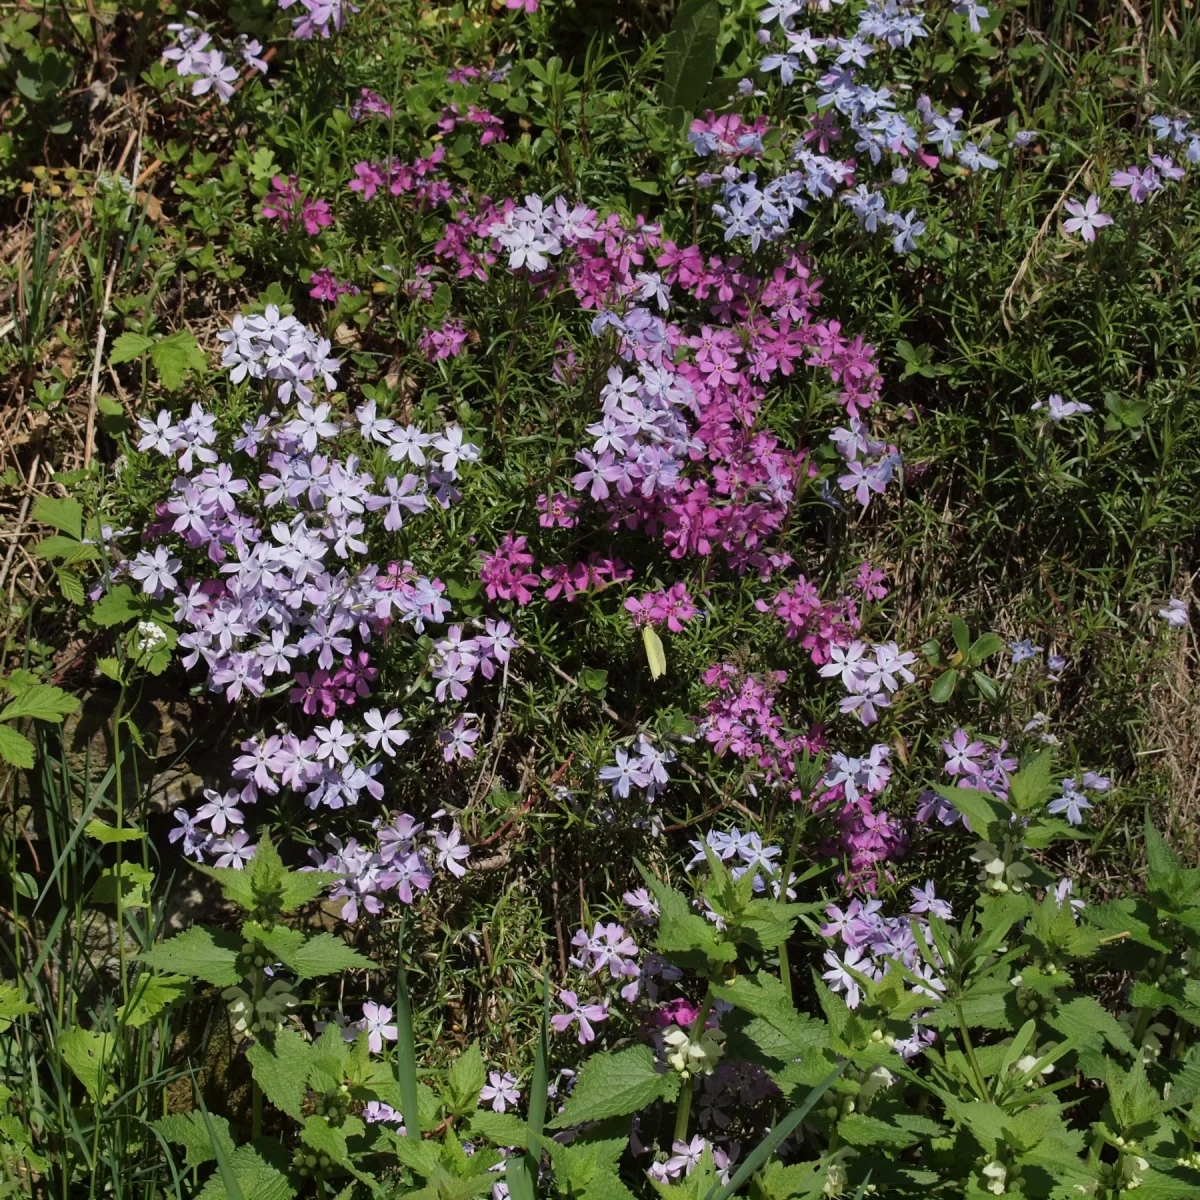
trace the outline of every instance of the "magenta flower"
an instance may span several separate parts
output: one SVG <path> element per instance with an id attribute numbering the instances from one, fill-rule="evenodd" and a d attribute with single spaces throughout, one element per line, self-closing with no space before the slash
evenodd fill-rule
<path id="1" fill-rule="evenodd" d="M 510 10 L 523 11 L 529 15 L 538 10 L 539 0 L 505 0 L 505 7 Z"/>

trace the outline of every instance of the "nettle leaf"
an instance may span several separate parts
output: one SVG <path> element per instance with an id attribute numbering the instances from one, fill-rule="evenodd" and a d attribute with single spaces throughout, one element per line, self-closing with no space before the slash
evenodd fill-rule
<path id="1" fill-rule="evenodd" d="M 57 1049 L 64 1062 L 81 1082 L 93 1102 L 98 1104 L 110 1090 L 113 1067 L 113 1035 L 74 1027 L 61 1034 L 57 1040 Z"/>
<path id="2" fill-rule="evenodd" d="M 146 835 L 144 831 L 134 828 L 126 827 L 118 829 L 98 819 L 94 819 L 85 826 L 84 831 L 86 835 L 103 844 L 121 843 L 142 840 Z"/>
<path id="3" fill-rule="evenodd" d="M 150 972 L 142 972 L 138 976 L 128 1002 L 118 1013 L 118 1019 L 124 1026 L 136 1028 L 147 1025 L 169 1007 L 190 997 L 192 989 L 191 980 L 184 975 L 157 975 Z"/>
<path id="4" fill-rule="evenodd" d="M 35 751 L 34 745 L 24 735 L 8 726 L 0 725 L 0 758 L 14 766 L 26 770 L 33 766 Z"/>
<path id="5" fill-rule="evenodd" d="M 721 16 L 718 0 L 686 0 L 677 11 L 666 43 L 663 78 L 658 90 L 658 98 L 666 110 L 680 108 L 690 117 L 706 92 L 717 62 L 717 46 Z"/>
<path id="6" fill-rule="evenodd" d="M 203 926 L 193 926 L 187 930 L 141 954 L 140 960 L 160 971 L 196 977 L 220 987 L 234 986 L 241 982 L 242 977 L 236 965 L 242 942 L 238 937 L 225 931 Z"/>
<path id="7" fill-rule="evenodd" d="M 79 707 L 79 700 L 55 686 L 44 684 L 36 684 L 23 691 L 0 712 L 0 721 L 9 721 L 25 718 L 32 718 L 60 724 L 65 716 L 75 713 Z"/>
<path id="8" fill-rule="evenodd" d="M 478 1104 L 480 1090 L 484 1087 L 486 1080 L 486 1072 L 482 1056 L 477 1043 L 473 1041 L 457 1058 L 448 1072 L 447 1081 L 450 1094 L 450 1101 L 456 1113 L 465 1113 L 473 1111 Z"/>
<path id="9" fill-rule="evenodd" d="M 333 872 L 315 871 L 308 872 L 288 871 L 282 882 L 280 896 L 280 909 L 284 912 L 291 912 L 313 901 L 342 877 Z"/>
<path id="10" fill-rule="evenodd" d="M 713 995 L 756 1019 L 751 1022 L 743 1022 L 739 1032 L 753 1041 L 762 1051 L 783 1062 L 789 1062 L 813 1049 L 828 1046 L 830 1033 L 825 1025 L 798 1011 L 779 980 L 767 972 L 759 972 L 755 977 L 741 976 L 731 985 L 712 985 Z"/>
<path id="11" fill-rule="evenodd" d="M 616 1052 L 594 1054 L 584 1063 L 572 1092 L 562 1112 L 548 1124 L 550 1128 L 565 1128 L 585 1122 L 630 1114 L 646 1108 L 678 1084 L 678 1077 L 674 1072 L 666 1073 L 657 1065 L 649 1047 L 640 1045 Z"/>
<path id="12" fill-rule="evenodd" d="M 360 1135 L 366 1128 L 358 1117 L 347 1117 L 342 1125 L 333 1128 L 323 1116 L 311 1115 L 305 1120 L 301 1133 L 302 1140 L 310 1147 L 329 1156 L 331 1160 L 342 1166 L 352 1166 L 347 1143 L 348 1137 Z"/>
<path id="13" fill-rule="evenodd" d="M 178 390 L 190 371 L 203 372 L 207 366 L 207 357 L 191 331 L 185 329 L 172 334 L 150 347 L 150 358 L 164 387 L 170 391 Z"/>
<path id="14" fill-rule="evenodd" d="M 211 1161 L 217 1161 L 217 1154 L 209 1128 L 202 1113 L 195 1111 L 186 1113 L 170 1115 L 150 1123 L 168 1141 L 184 1146 L 187 1166 L 195 1167 Z M 215 1113 L 207 1116 L 217 1141 L 227 1155 L 232 1156 L 235 1150 L 228 1119 Z"/>
<path id="15" fill-rule="evenodd" d="M 506 1113 L 499 1113 L 486 1110 L 478 1110 L 471 1116 L 470 1131 L 480 1135 L 499 1147 L 526 1147 L 527 1131 L 526 1122 L 520 1118 Z"/>
<path id="16" fill-rule="evenodd" d="M 269 1163 L 256 1146 L 244 1144 L 226 1156 L 222 1145 L 222 1155 L 227 1163 L 233 1180 L 243 1200 L 290 1200 L 297 1193 L 288 1176 Z M 214 1171 L 195 1200 L 239 1200 L 226 1189 L 222 1170 Z"/>
<path id="17" fill-rule="evenodd" d="M 992 824 L 1002 824 L 1007 827 L 1009 820 L 1009 811 L 1002 801 L 986 792 L 972 788 L 960 788 L 936 783 L 932 789 L 965 816 L 970 824 L 971 832 L 980 837 L 985 837 L 988 829 Z"/>
<path id="18" fill-rule="evenodd" d="M 853 1113 L 839 1122 L 837 1128 L 839 1136 L 851 1145 L 862 1146 L 887 1145 L 902 1147 L 913 1145 L 922 1140 L 922 1135 L 912 1130 L 903 1128 L 868 1114 Z"/>
<path id="19" fill-rule="evenodd" d="M 249 1047 L 246 1053 L 254 1078 L 269 1101 L 283 1112 L 297 1120 L 302 1119 L 302 1105 L 308 1089 L 309 1074 L 316 1057 L 314 1049 L 301 1035 L 290 1029 L 284 1028 L 275 1032 L 268 1046 L 266 1038 Z"/>
<path id="20" fill-rule="evenodd" d="M 712 923 L 693 912 L 686 896 L 662 881 L 638 864 L 640 872 L 659 905 L 659 915 L 656 948 L 673 963 L 680 966 L 702 968 L 710 961 L 731 962 L 736 959 L 737 951 L 733 944 L 720 942 Z"/>
<path id="21" fill-rule="evenodd" d="M 57 498 L 40 496 L 34 504 L 30 514 L 32 519 L 44 525 L 48 525 L 69 536 L 77 543 L 82 540 L 83 512 L 82 505 L 73 498 Z"/>
<path id="22" fill-rule="evenodd" d="M 1009 796 L 1012 803 L 1019 812 L 1031 812 L 1040 810 L 1052 797 L 1054 790 L 1051 774 L 1054 753 L 1048 748 L 1039 753 L 1016 773 L 1010 776 Z"/>
<path id="23" fill-rule="evenodd" d="M 202 874 L 218 882 L 225 898 L 244 910 L 249 911 L 256 907 L 253 889 L 248 872 L 231 868 L 220 868 L 196 862 L 193 867 Z"/>
<path id="24" fill-rule="evenodd" d="M 353 969 L 375 969 L 377 964 L 349 946 L 340 938 L 328 933 L 321 933 L 311 938 L 294 954 L 291 966 L 300 979 L 309 979 L 324 975 L 337 974 Z"/>

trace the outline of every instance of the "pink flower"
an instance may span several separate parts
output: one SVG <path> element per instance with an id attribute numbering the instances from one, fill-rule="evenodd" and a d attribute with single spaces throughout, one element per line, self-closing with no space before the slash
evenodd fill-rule
<path id="1" fill-rule="evenodd" d="M 530 15 L 538 9 L 538 0 L 505 0 L 505 7 L 511 10 L 521 10 Z"/>

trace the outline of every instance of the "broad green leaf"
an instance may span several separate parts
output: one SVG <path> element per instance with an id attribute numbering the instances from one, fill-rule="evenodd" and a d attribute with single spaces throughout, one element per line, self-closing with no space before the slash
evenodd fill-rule
<path id="1" fill-rule="evenodd" d="M 1053 753 L 1049 747 L 1040 752 L 1017 772 L 1010 777 L 1009 795 L 1012 802 L 1019 812 L 1026 813 L 1040 810 L 1050 799 L 1054 791 L 1051 775 Z"/>
<path id="2" fill-rule="evenodd" d="M 97 819 L 93 819 L 85 826 L 84 833 L 103 844 L 136 841 L 143 839 L 146 835 L 144 831 L 134 828 L 126 827 L 119 829 Z"/>
<path id="3" fill-rule="evenodd" d="M 902 1128 L 889 1122 L 867 1114 L 854 1113 L 838 1122 L 837 1130 L 840 1137 L 849 1144 L 863 1147 L 881 1145 L 889 1145 L 899 1147 L 910 1146 L 922 1140 L 919 1134 L 911 1130 Z"/>
<path id="4" fill-rule="evenodd" d="M 663 78 L 658 90 L 658 97 L 664 108 L 670 110 L 680 108 L 690 117 L 705 95 L 717 62 L 717 41 L 720 30 L 721 12 L 718 0 L 686 0 L 676 12 L 666 44 Z"/>
<path id="5" fill-rule="evenodd" d="M 153 1127 L 169 1141 L 184 1146 L 187 1166 L 194 1167 L 217 1160 L 217 1153 L 203 1114 L 197 1111 L 173 1114 L 152 1122 Z M 235 1150 L 228 1120 L 220 1115 L 210 1114 L 208 1119 L 226 1153 L 232 1156 Z"/>
<path id="6" fill-rule="evenodd" d="M 55 686 L 44 684 L 36 684 L 23 691 L 0 712 L 0 721 L 11 721 L 23 718 L 33 718 L 60 724 L 64 717 L 77 711 L 79 707 L 79 700 Z"/>
<path id="7" fill-rule="evenodd" d="M 24 735 L 8 726 L 0 725 L 0 757 L 13 766 L 23 769 L 32 768 L 34 761 L 35 747 Z"/>
<path id="8" fill-rule="evenodd" d="M 30 515 L 33 520 L 45 525 L 49 525 L 79 542 L 82 537 L 83 509 L 79 501 L 72 498 L 54 498 L 40 495 L 34 504 Z"/>
<path id="9" fill-rule="evenodd" d="M 664 648 L 658 633 L 648 624 L 643 627 L 643 640 L 652 679 L 656 680 L 666 674 L 667 666 Z"/>
<path id="10" fill-rule="evenodd" d="M 297 1192 L 288 1176 L 267 1162 L 260 1151 L 253 1145 L 241 1145 L 227 1156 L 232 1181 L 243 1200 L 290 1200 Z M 216 1171 L 209 1178 L 203 1189 L 196 1195 L 196 1200 L 238 1200 L 237 1196 L 231 1194 L 224 1181 L 222 1171 Z"/>
<path id="11" fill-rule="evenodd" d="M 947 669 L 941 673 L 933 683 L 930 694 L 932 700 L 936 703 L 945 703 L 952 697 L 958 680 L 958 673 L 953 669 Z"/>
<path id="12" fill-rule="evenodd" d="M 12 1020 L 27 1013 L 36 1011 L 36 1005 L 22 1000 L 20 990 L 16 985 L 8 983 L 0 983 L 0 1032 L 7 1030 L 11 1025 Z"/>
<path id="13" fill-rule="evenodd" d="M 112 867 L 103 869 L 89 893 L 89 901 L 102 904 L 116 904 L 119 894 L 123 908 L 128 909 L 149 907 L 150 893 L 155 877 L 155 873 L 132 861 L 125 861 Z"/>
<path id="14" fill-rule="evenodd" d="M 951 621 L 952 634 L 955 645 L 960 654 L 965 658 L 969 656 L 971 644 L 969 630 L 964 620 L 956 614 Z"/>
<path id="15" fill-rule="evenodd" d="M 769 1026 L 775 1035 L 764 1049 L 768 1049 L 772 1056 L 788 1063 L 808 1050 L 829 1044 L 828 1030 L 823 1024 L 798 1011 L 779 980 L 768 972 L 760 972 L 754 976 L 741 976 L 731 985 L 711 985 L 715 997 L 731 1004 Z M 751 1023 L 743 1027 L 742 1032 L 761 1045 L 760 1038 L 755 1036 L 755 1026 Z M 766 1031 L 758 1030 L 760 1036 Z"/>
<path id="16" fill-rule="evenodd" d="M 94 1103 L 99 1103 L 110 1089 L 113 1063 L 113 1035 L 74 1027 L 59 1035 L 57 1042 L 57 1049 L 64 1062 L 81 1082 Z"/>
<path id="17" fill-rule="evenodd" d="M 191 996 L 191 979 L 182 975 L 165 975 L 155 974 L 147 971 L 139 974 L 134 984 L 128 1002 L 118 1013 L 118 1020 L 125 1026 L 136 1028 L 142 1027 L 157 1018 L 166 1008 Z"/>
<path id="18" fill-rule="evenodd" d="M 47 537 L 38 542 L 33 551 L 36 557 L 51 560 L 72 557 L 83 547 L 80 541 L 70 537 L 56 534 Z"/>
<path id="19" fill-rule="evenodd" d="M 937 783 L 933 789 L 937 794 L 950 803 L 967 818 L 972 833 L 981 838 L 986 836 L 989 826 L 1000 823 L 1006 826 L 1009 820 L 1009 812 L 1003 802 L 986 792 L 972 788 L 952 787 Z"/>
<path id="20" fill-rule="evenodd" d="M 306 872 L 289 870 L 283 878 L 280 895 L 280 911 L 291 912 L 314 900 L 342 877 L 332 872 L 316 871 Z"/>
<path id="21" fill-rule="evenodd" d="M 304 946 L 295 953 L 292 968 L 301 980 L 337 973 L 353 969 L 373 969 L 378 965 L 347 945 L 342 939 L 327 933 L 320 933 L 308 939 Z"/>
<path id="22" fill-rule="evenodd" d="M 146 353 L 155 343 L 153 338 L 142 334 L 131 332 L 125 332 L 116 338 L 109 355 L 109 365 L 117 365 L 137 359 Z"/>
<path id="23" fill-rule="evenodd" d="M 451 1066 L 447 1077 L 452 1103 L 456 1112 L 461 1113 L 473 1111 L 478 1103 L 479 1093 L 486 1081 L 486 1072 L 482 1056 L 477 1043 L 473 1041 L 457 1058 Z"/>
<path id="24" fill-rule="evenodd" d="M 660 1071 L 648 1046 L 638 1045 L 618 1052 L 594 1054 L 586 1060 L 580 1071 L 573 1091 L 561 1113 L 549 1123 L 549 1127 L 559 1129 L 609 1117 L 627 1115 L 647 1108 L 667 1092 L 668 1078 Z"/>
<path id="25" fill-rule="evenodd" d="M 981 635 L 971 644 L 967 655 L 969 662 L 973 665 L 978 665 L 1004 648 L 1004 640 L 997 634 L 989 632 Z"/>
<path id="26" fill-rule="evenodd" d="M 153 947 L 139 956 L 142 961 L 158 970 L 169 973 L 178 973 L 202 979 L 217 986 L 226 987 L 239 984 L 243 978 L 235 967 L 242 941 L 233 934 L 203 926 L 193 926 L 182 933 Z"/>
<path id="27" fill-rule="evenodd" d="M 185 329 L 172 334 L 150 347 L 150 358 L 158 373 L 160 381 L 167 390 L 174 391 L 180 387 L 189 371 L 203 372 L 207 366 L 207 357 L 191 331 Z"/>
<path id="28" fill-rule="evenodd" d="M 471 1116 L 470 1127 L 471 1132 L 479 1134 L 495 1145 L 503 1147 L 525 1147 L 527 1138 L 526 1122 L 518 1117 L 507 1113 L 498 1113 L 487 1110 L 478 1110 Z"/>
<path id="29" fill-rule="evenodd" d="M 292 1029 L 282 1028 L 275 1032 L 268 1046 L 266 1038 L 247 1048 L 246 1055 L 254 1077 L 268 1100 L 278 1109 L 297 1120 L 302 1120 L 302 1105 L 308 1089 L 309 1072 L 315 1060 L 314 1048 Z"/>
<path id="30" fill-rule="evenodd" d="M 124 623 L 138 616 L 142 610 L 134 605 L 134 593 L 127 585 L 121 584 L 109 589 L 93 607 L 90 614 L 90 620 L 103 629 Z"/>
<path id="31" fill-rule="evenodd" d="M 55 568 L 55 575 L 61 594 L 68 602 L 77 606 L 82 606 L 85 602 L 86 597 L 83 582 L 79 575 L 72 571 L 61 568 Z"/>
<path id="32" fill-rule="evenodd" d="M 334 1128 L 323 1116 L 311 1115 L 305 1119 L 301 1134 L 302 1140 L 310 1147 L 329 1156 L 331 1160 L 344 1167 L 352 1165 L 347 1145 L 347 1137 L 361 1133 L 364 1127 L 361 1121 L 355 1117 L 347 1117 L 343 1125 Z"/>
<path id="33" fill-rule="evenodd" d="M 201 864 L 193 864 L 194 869 L 218 882 L 225 898 L 245 911 L 251 911 L 255 906 L 254 892 L 249 872 L 232 868 L 222 868 Z"/>

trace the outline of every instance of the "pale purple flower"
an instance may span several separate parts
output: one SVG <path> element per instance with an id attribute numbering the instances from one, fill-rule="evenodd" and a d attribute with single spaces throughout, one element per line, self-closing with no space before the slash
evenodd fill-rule
<path id="1" fill-rule="evenodd" d="M 1113 224 L 1112 216 L 1100 212 L 1100 198 L 1093 192 L 1083 203 L 1072 199 L 1067 201 L 1065 207 L 1073 215 L 1063 223 L 1064 230 L 1069 233 L 1078 232 L 1087 243 L 1095 240 L 1097 230 Z"/>
<path id="2" fill-rule="evenodd" d="M 1168 627 L 1174 629 L 1186 628 L 1189 620 L 1189 612 L 1188 601 L 1173 598 L 1168 601 L 1166 606 L 1158 611 L 1157 615 L 1164 620 Z"/>
<path id="3" fill-rule="evenodd" d="M 516 1076 L 508 1072 L 502 1073 L 493 1070 L 488 1077 L 489 1081 L 481 1090 L 479 1099 L 481 1104 L 490 1102 L 494 1112 L 504 1113 L 509 1105 L 515 1106 L 519 1101 L 521 1093 L 517 1086 Z"/>
<path id="4" fill-rule="evenodd" d="M 256 845 L 249 843 L 249 836 L 245 831 L 238 829 L 227 839 L 216 839 L 209 845 L 208 850 L 217 855 L 215 865 L 219 868 L 231 868 L 237 870 L 242 870 L 255 853 Z"/>
<path id="5" fill-rule="evenodd" d="M 593 1003 L 580 1005 L 576 992 L 564 989 L 559 992 L 559 1000 L 568 1011 L 550 1016 L 551 1024 L 557 1033 L 565 1032 L 573 1023 L 578 1022 L 579 1031 L 578 1038 L 579 1044 L 585 1045 L 595 1039 L 593 1024 L 607 1019 L 609 1014 L 606 1003 Z"/>
<path id="6" fill-rule="evenodd" d="M 461 833 L 457 828 L 453 828 L 448 835 L 438 831 L 434 838 L 438 865 L 459 879 L 466 875 L 465 863 L 470 854 L 470 847 L 461 843 Z"/>
<path id="7" fill-rule="evenodd" d="M 368 1046 L 372 1053 L 382 1052 L 384 1039 L 395 1042 L 398 1037 L 397 1025 L 390 1023 L 393 1016 L 393 1009 L 371 1002 L 364 1002 L 363 1007 L 363 1019 L 358 1025 L 359 1029 L 368 1033 Z"/>

